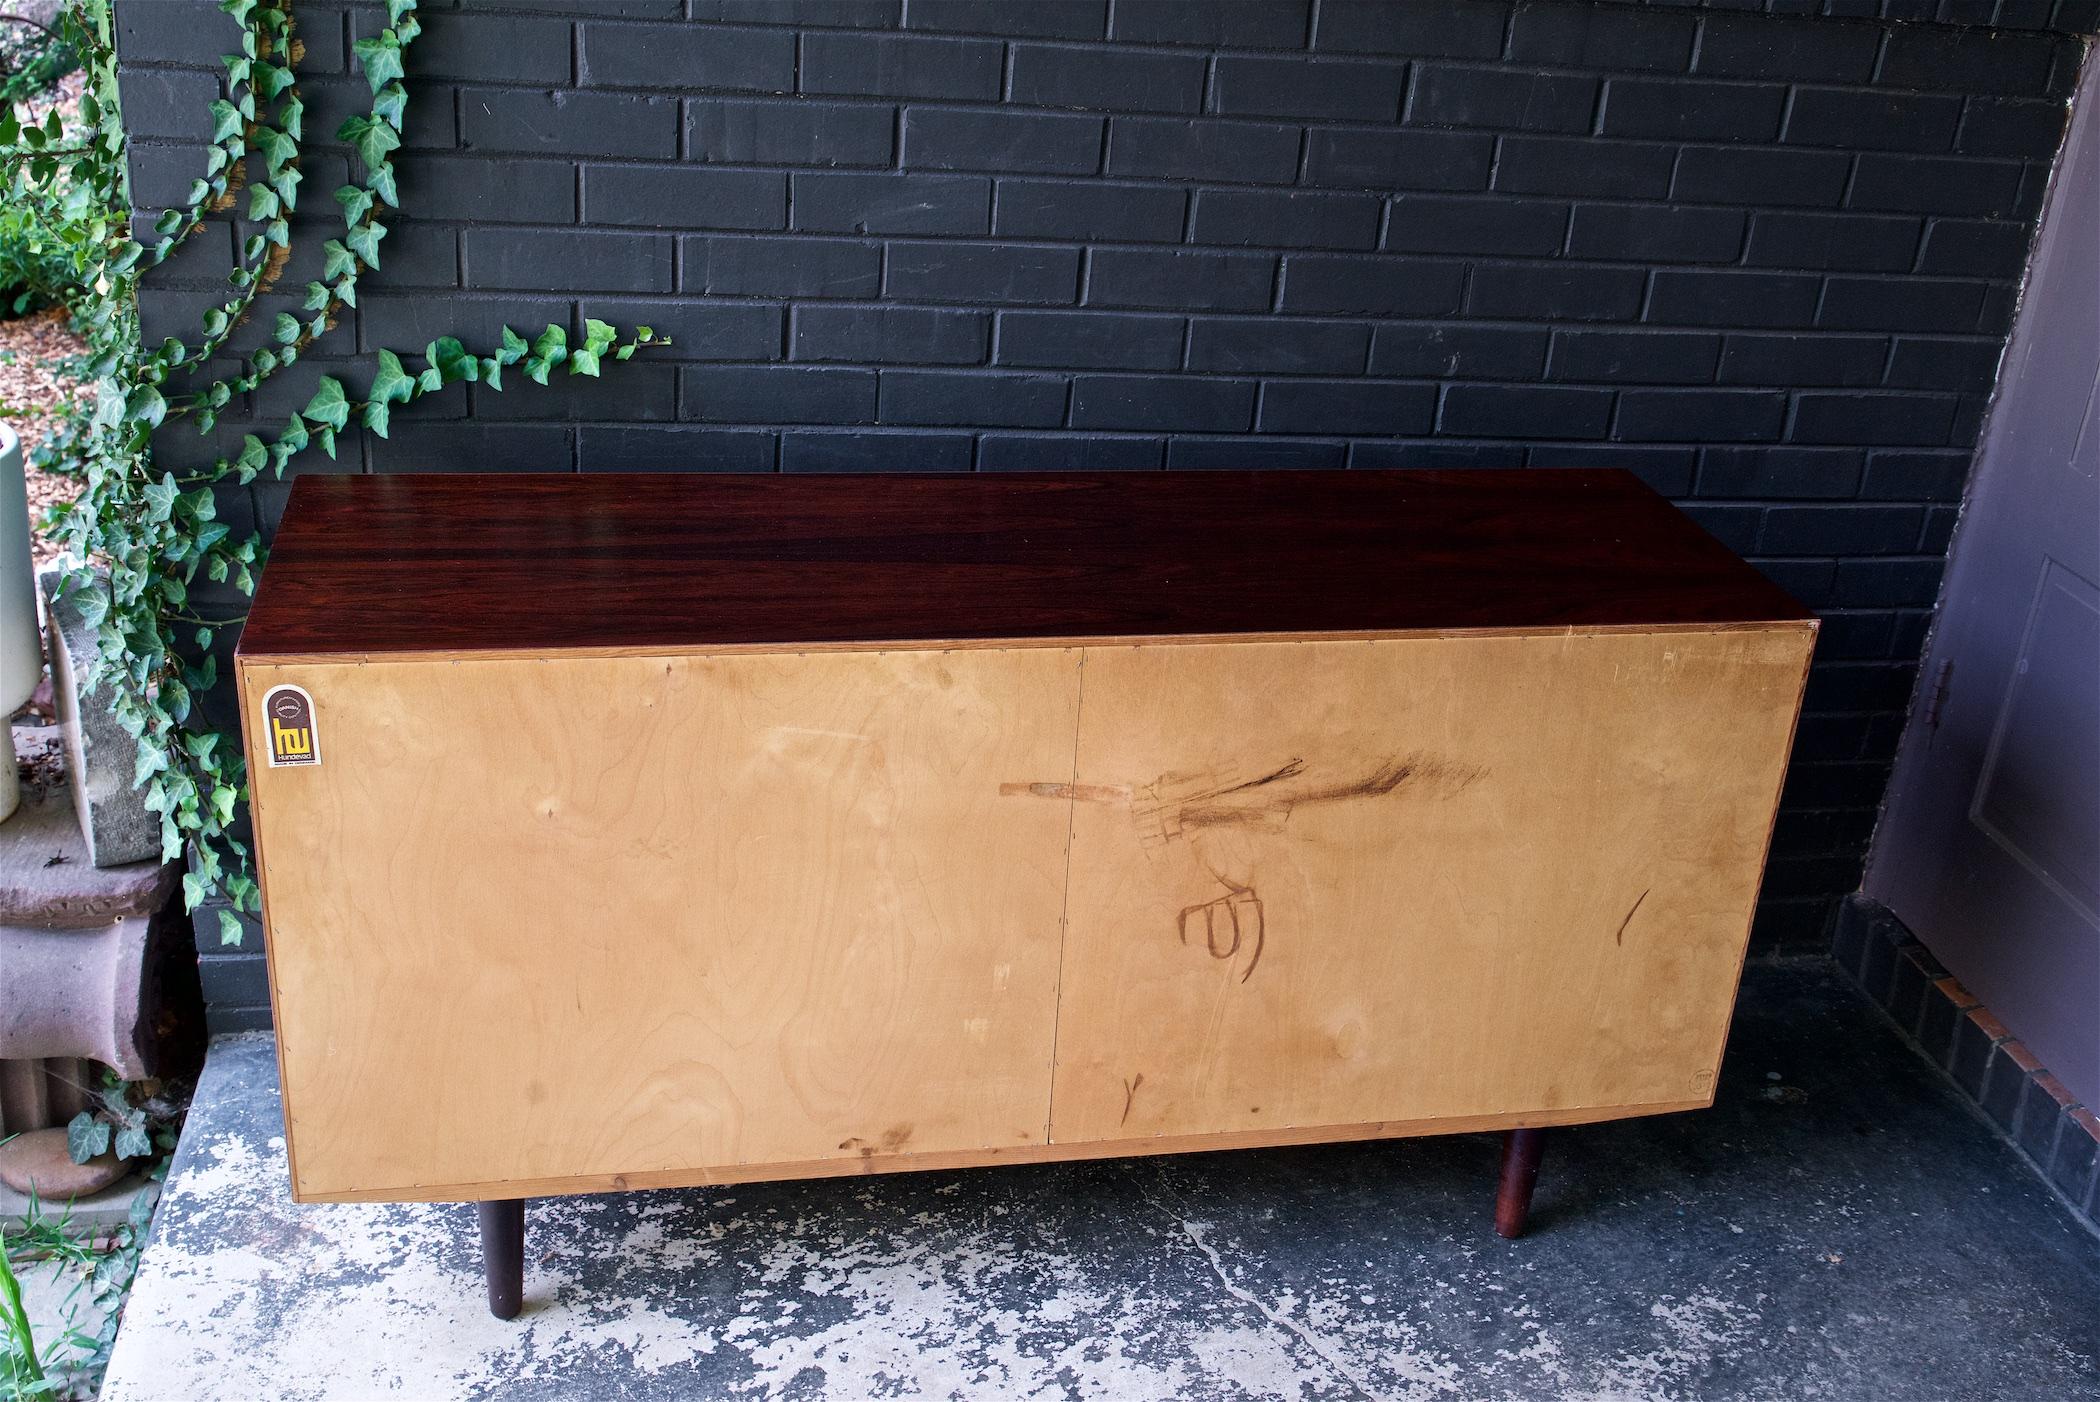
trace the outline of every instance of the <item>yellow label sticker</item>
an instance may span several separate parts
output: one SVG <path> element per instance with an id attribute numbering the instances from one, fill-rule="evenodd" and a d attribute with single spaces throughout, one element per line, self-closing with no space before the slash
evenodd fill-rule
<path id="1" fill-rule="evenodd" d="M 319 765 L 320 754 L 314 704 L 310 695 L 298 686 L 287 684 L 271 688 L 263 700 L 263 718 L 268 741 L 268 762 L 271 767 Z"/>

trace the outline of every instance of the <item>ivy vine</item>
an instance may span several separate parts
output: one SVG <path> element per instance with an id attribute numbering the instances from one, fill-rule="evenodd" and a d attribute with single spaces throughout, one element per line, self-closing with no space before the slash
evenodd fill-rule
<path id="1" fill-rule="evenodd" d="M 206 368 L 254 319 L 255 300 L 278 283 L 289 261 L 302 192 L 304 119 L 291 0 L 219 0 L 238 30 L 238 51 L 224 55 L 225 95 L 211 104 L 212 140 L 183 206 L 160 215 L 148 242 L 133 238 L 108 0 L 70 0 L 57 28 L 85 59 L 90 81 L 73 131 L 57 117 L 25 124 L 11 104 L 0 117 L 0 145 L 11 218 L 70 256 L 97 394 L 92 414 L 67 439 L 84 464 L 86 485 L 75 503 L 55 509 L 50 523 L 70 555 L 64 591 L 97 630 L 102 660 L 86 686 L 109 685 L 111 710 L 137 743 L 133 782 L 162 823 L 164 860 L 189 856 L 183 891 L 190 910 L 218 891 L 221 943 L 240 943 L 239 913 L 260 908 L 251 855 L 236 826 L 248 792 L 239 745 L 204 721 L 193 699 L 216 685 L 215 633 L 242 620 L 206 618 L 190 607 L 198 574 L 250 594 L 264 557 L 260 539 L 218 518 L 216 487 L 249 483 L 314 447 L 334 457 L 340 435 L 358 428 L 386 437 L 393 410 L 462 380 L 501 392 L 506 368 L 544 386 L 558 369 L 587 377 L 661 339 L 645 325 L 626 333 L 590 318 L 578 343 L 557 323 L 529 339 L 506 327 L 498 344 L 477 349 L 450 335 L 434 339 L 416 356 L 381 348 L 361 398 L 333 376 L 320 377 L 309 401 L 272 433 L 243 435 L 239 449 L 194 472 L 155 471 L 150 452 L 154 430 L 181 419 L 208 435 L 232 401 L 296 362 L 356 304 L 361 277 L 380 268 L 386 218 L 400 205 L 394 164 L 408 117 L 407 58 L 420 29 L 415 0 L 385 0 L 385 26 L 353 47 L 370 92 L 369 111 L 346 119 L 335 135 L 356 154 L 355 181 L 332 192 L 343 229 L 324 243 L 320 277 L 307 282 L 300 314 L 276 313 L 233 373 L 209 379 Z M 136 299 L 140 278 L 244 194 L 251 232 L 241 244 L 224 301 L 204 312 L 196 339 L 169 338 L 150 351 L 141 345 Z"/>

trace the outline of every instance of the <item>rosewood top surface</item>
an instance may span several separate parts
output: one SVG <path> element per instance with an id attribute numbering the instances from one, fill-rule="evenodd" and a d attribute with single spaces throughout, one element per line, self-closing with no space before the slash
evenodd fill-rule
<path id="1" fill-rule="evenodd" d="M 966 475 L 464 474 L 297 478 L 239 649 L 243 656 L 814 645 L 892 642 L 1742 623 L 1807 619 L 1807 611 L 1627 472 L 1551 470 L 1090 473 Z"/>

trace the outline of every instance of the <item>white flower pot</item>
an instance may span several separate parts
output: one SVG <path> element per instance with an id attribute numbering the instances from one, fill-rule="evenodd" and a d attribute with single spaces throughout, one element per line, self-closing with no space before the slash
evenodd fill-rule
<path id="1" fill-rule="evenodd" d="M 18 434 L 11 428 L 0 424 L 0 723 L 31 696 L 42 674 L 42 660 L 30 540 L 24 458 Z M 12 814 L 19 803 L 19 780 L 10 739 L 0 769 L 0 820 Z"/>

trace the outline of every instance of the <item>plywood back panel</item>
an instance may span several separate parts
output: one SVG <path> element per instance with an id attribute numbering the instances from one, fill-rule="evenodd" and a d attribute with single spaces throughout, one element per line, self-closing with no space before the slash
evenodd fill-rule
<path id="1" fill-rule="evenodd" d="M 1365 1123 L 1699 1103 L 1710 1099 L 1812 637 L 1808 625 L 1754 630 L 1477 637 L 1088 649 L 1084 660 L 1052 1140 L 1059 1143 Z"/>
<path id="2" fill-rule="evenodd" d="M 320 764 L 273 769 L 251 754 L 295 1187 L 302 1196 L 439 1196 L 455 1185 L 701 1181 L 710 1169 L 1042 1144 L 1046 1135 L 1067 807 L 1002 799 L 1000 783 L 1019 775 L 1070 776 L 1079 658 L 1075 651 L 999 651 L 283 665 L 247 660 L 241 680 L 251 720 L 271 685 L 294 682 L 313 696 Z"/>

